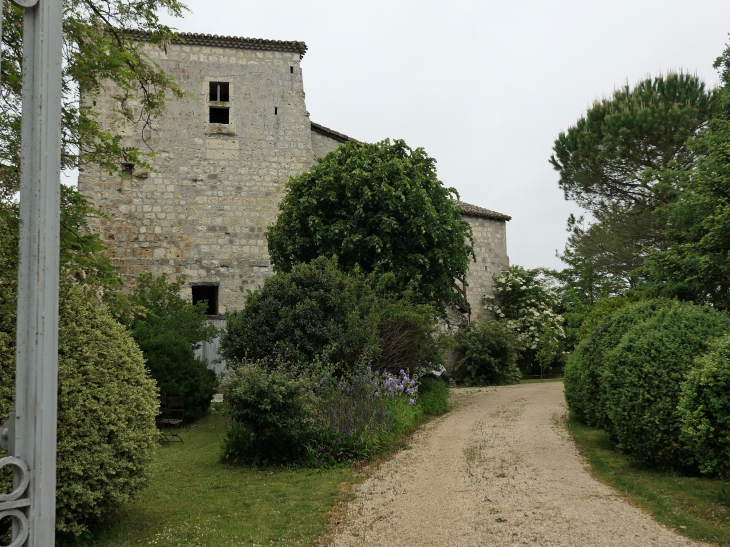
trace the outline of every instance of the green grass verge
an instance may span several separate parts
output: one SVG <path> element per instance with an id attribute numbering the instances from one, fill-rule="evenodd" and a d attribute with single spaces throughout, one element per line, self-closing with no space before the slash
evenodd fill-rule
<path id="1" fill-rule="evenodd" d="M 157 449 L 154 475 L 149 486 L 136 502 L 126 506 L 113 524 L 93 535 L 95 539 L 76 542 L 78 546 L 116 547 L 153 544 L 160 547 L 187 546 L 278 545 L 311 545 L 325 530 L 328 514 L 340 497 L 340 483 L 355 482 L 354 471 L 348 467 L 323 470 L 297 470 L 275 469 L 261 471 L 247 467 L 228 466 L 219 463 L 220 443 L 225 433 L 225 420 L 220 414 L 211 414 L 183 430 L 184 445 L 175 444 Z"/>
<path id="2" fill-rule="evenodd" d="M 521 380 L 520 383 L 523 384 L 533 383 L 558 382 L 563 382 L 564 378 L 554 378 L 552 379 L 542 379 L 544 380 L 537 379 Z"/>
<path id="3" fill-rule="evenodd" d="M 606 432 L 590 427 L 573 420 L 568 420 L 568 429 L 583 456 L 587 459 L 594 477 L 623 493 L 636 505 L 647 511 L 659 522 L 690 538 L 724 546 L 730 546 L 730 508 L 717 502 L 720 490 L 725 483 L 720 480 L 682 476 L 634 467 L 628 458 L 617 451 Z"/>
<path id="4" fill-rule="evenodd" d="M 126 505 L 113 523 L 94 531 L 92 538 L 79 538 L 72 547 L 121 547 L 153 544 L 160 547 L 196 546 L 271 545 L 311 546 L 326 531 L 328 516 L 342 497 L 347 485 L 357 482 L 354 470 L 347 466 L 324 469 L 296 469 L 272 468 L 261 470 L 244 466 L 231 466 L 220 463 L 221 442 L 226 432 L 225 420 L 220 411 L 221 405 L 213 405 L 215 411 L 182 431 L 184 443 L 156 449 L 154 472 L 149 485 L 136 502 Z M 394 414 L 394 429 L 400 432 L 402 438 L 392 446 L 395 450 L 405 442 L 405 437 L 431 416 L 448 412 L 448 390 L 440 380 L 424 387 L 421 404 L 411 408 L 404 398 Z"/>

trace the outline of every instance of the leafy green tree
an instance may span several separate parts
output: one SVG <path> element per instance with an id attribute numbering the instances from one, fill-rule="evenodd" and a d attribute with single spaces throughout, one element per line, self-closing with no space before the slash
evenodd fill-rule
<path id="1" fill-rule="evenodd" d="M 132 318 L 124 316 L 118 317 L 122 323 L 129 323 L 133 329 L 136 322 L 144 322 L 155 327 L 158 331 L 173 331 L 182 336 L 193 349 L 197 349 L 202 341 L 210 341 L 218 334 L 218 330 L 211 324 L 207 322 L 206 305 L 203 301 L 195 305 L 179 296 L 186 279 L 183 275 L 174 280 L 169 281 L 164 273 L 156 278 L 150 273 L 145 273 L 138 276 L 136 280 L 136 286 L 129 300 L 131 304 L 129 308 L 132 312 Z"/>
<path id="2" fill-rule="evenodd" d="M 720 71 L 722 86 L 718 101 L 718 113 L 711 121 L 706 131 L 690 145 L 690 149 L 699 156 L 695 170 L 683 177 L 678 200 L 666 208 L 665 217 L 671 228 L 667 234 L 672 247 L 660 252 L 654 253 L 647 261 L 646 271 L 649 277 L 651 289 L 656 293 L 699 302 L 708 302 L 721 309 L 730 309 L 730 46 L 714 64 Z"/>
<path id="3" fill-rule="evenodd" d="M 393 273 L 397 293 L 411 287 L 421 301 L 439 306 L 453 302 L 469 308 L 465 298 L 456 290 L 455 279 L 463 279 L 473 256 L 473 243 L 470 226 L 462 220 L 455 201 L 458 196 L 455 189 L 445 187 L 437 178 L 434 159 L 427 156 L 423 149 L 411 149 L 401 140 L 386 140 L 376 144 L 346 143 L 317 162 L 309 171 L 291 179 L 287 184 L 287 191 L 280 205 L 280 214 L 268 233 L 269 251 L 276 271 L 289 272 L 295 264 L 309 262 L 320 256 L 337 257 L 341 269 L 351 271 L 358 267 L 366 273 Z"/>
<path id="4" fill-rule="evenodd" d="M 122 146 L 122 137 L 102 127 L 96 111 L 94 98 L 109 82 L 115 86 L 115 123 L 148 123 L 164 111 L 168 95 L 179 98 L 184 94 L 173 78 L 149 58 L 140 44 L 132 40 L 132 31 L 150 32 L 150 41 L 163 49 L 173 35 L 170 28 L 159 21 L 158 12 L 163 9 L 179 17 L 187 8 L 177 0 L 78 0 L 64 2 L 63 29 L 63 92 L 62 115 L 62 169 L 68 169 L 93 162 L 110 171 L 118 170 L 124 161 L 143 165 L 146 152 Z M 2 65 L 0 124 L 0 200 L 7 201 L 18 191 L 19 181 L 20 128 L 22 95 L 22 10 L 5 1 L 3 12 Z"/>

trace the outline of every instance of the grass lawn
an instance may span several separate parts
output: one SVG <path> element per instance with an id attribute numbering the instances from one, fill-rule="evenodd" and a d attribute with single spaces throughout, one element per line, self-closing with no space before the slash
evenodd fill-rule
<path id="1" fill-rule="evenodd" d="M 723 546 L 730 546 L 730 508 L 719 503 L 717 499 L 724 482 L 719 480 L 684 477 L 633 467 L 626 456 L 616 451 L 607 433 L 579 423 L 570 419 L 567 426 L 579 449 L 589 462 L 593 476 L 623 493 L 636 505 L 646 510 L 658 521 L 691 538 Z"/>
<path id="2" fill-rule="evenodd" d="M 109 546 L 149 545 L 177 547 L 252 545 L 311 545 L 325 530 L 327 515 L 341 496 L 340 483 L 355 481 L 354 474 L 350 468 L 326 470 L 273 470 L 259 471 L 248 468 L 226 466 L 218 462 L 219 446 L 225 432 L 224 418 L 219 414 L 210 414 L 182 432 L 185 445 L 175 444 L 157 449 L 154 475 L 149 486 L 136 502 L 125 507 L 117 520 L 95 536 L 93 541 L 79 542 L 78 545 Z"/>

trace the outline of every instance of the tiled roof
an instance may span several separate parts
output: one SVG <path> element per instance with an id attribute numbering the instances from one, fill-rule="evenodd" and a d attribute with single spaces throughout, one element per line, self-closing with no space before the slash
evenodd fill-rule
<path id="1" fill-rule="evenodd" d="M 457 206 L 461 209 L 462 214 L 492 219 L 509 221 L 513 217 L 470 204 L 461 201 L 457 201 Z"/>
<path id="2" fill-rule="evenodd" d="M 244 49 L 250 49 L 262 51 L 273 51 L 296 52 L 300 54 L 300 60 L 306 52 L 307 48 L 305 42 L 295 41 L 286 41 L 251 38 L 193 33 L 177 33 L 177 37 L 171 40 L 172 43 L 177 44 Z M 150 41 L 151 33 L 138 31 L 132 31 L 128 33 L 133 39 L 141 41 Z"/>
<path id="3" fill-rule="evenodd" d="M 312 131 L 319 133 L 335 140 L 342 143 L 350 141 L 357 140 L 348 136 L 330 129 L 319 124 L 311 122 L 311 127 Z"/>

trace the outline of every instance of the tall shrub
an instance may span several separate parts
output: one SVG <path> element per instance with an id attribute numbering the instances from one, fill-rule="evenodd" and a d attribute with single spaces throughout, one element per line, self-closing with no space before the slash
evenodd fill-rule
<path id="1" fill-rule="evenodd" d="M 697 358 L 693 367 L 682 387 L 682 391 L 678 410 L 681 421 L 681 437 L 703 474 L 717 474 L 730 479 L 730 334 L 713 342 L 709 352 Z"/>
<path id="2" fill-rule="evenodd" d="M 436 311 L 432 305 L 414 303 L 408 290 L 405 294 L 392 293 L 389 289 L 390 276 L 365 276 L 359 272 L 345 273 L 339 270 L 337 260 L 321 257 L 307 264 L 297 264 L 289 273 L 278 273 L 266 279 L 263 287 L 247 294 L 244 309 L 228 314 L 227 329 L 221 340 L 222 354 L 227 361 L 262 360 L 266 363 L 278 359 L 293 363 L 308 364 L 325 357 L 336 366 L 336 373 L 340 374 L 371 363 L 374 368 L 393 372 L 441 360 L 434 336 L 437 330 Z"/>
<path id="3" fill-rule="evenodd" d="M 518 382 L 521 376 L 517 361 L 521 347 L 520 343 L 516 335 L 499 321 L 489 321 L 484 323 L 469 326 L 456 332 L 454 336 L 454 348 L 460 357 L 454 366 L 453 375 L 456 380 L 467 385 L 504 385 Z"/>
<path id="4" fill-rule="evenodd" d="M 577 419 L 587 424 L 610 430 L 610 424 L 606 411 L 606 390 L 602 380 L 608 353 L 619 344 L 623 336 L 634 326 L 652 317 L 658 309 L 670 304 L 670 301 L 658 299 L 625 305 L 607 316 L 603 321 L 599 322 L 587 336 L 583 338 L 569 358 L 566 366 L 564 383 L 565 395 L 568 406 Z"/>
<path id="5" fill-rule="evenodd" d="M 210 341 L 218 332 L 214 326 L 206 321 L 205 303 L 194 305 L 179 296 L 185 279 L 184 277 L 169 281 L 165 274 L 155 278 L 149 273 L 138 276 L 137 285 L 129 300 L 131 304 L 131 315 L 120 318 L 129 323 L 132 335 L 143 352 L 150 373 L 157 382 L 162 394 L 185 397 L 184 418 L 186 422 L 196 419 L 203 415 L 210 405 L 210 401 L 217 388 L 217 379 L 214 371 L 209 369 L 204 361 L 195 358 L 194 351 L 202 341 Z"/>
<path id="6" fill-rule="evenodd" d="M 59 362 L 58 443 L 56 497 L 57 512 L 56 527 L 59 532 L 77 535 L 87 530 L 89 526 L 110 516 L 126 502 L 132 499 L 147 482 L 150 474 L 153 449 L 158 438 L 155 424 L 157 388 L 145 369 L 143 355 L 127 331 L 101 306 L 77 287 L 65 286 L 61 300 L 59 323 Z M 4 332 L 0 339 L 0 376 L 12 379 L 14 368 L 15 339 Z M 12 403 L 12 390 L 3 390 L 0 405 L 0 421 L 4 420 Z"/>
<path id="7" fill-rule="evenodd" d="M 706 352 L 711 339 L 730 332 L 730 317 L 709 307 L 696 306 L 690 303 L 672 302 L 655 311 L 652 317 L 633 326 L 623 337 L 617 347 L 608 353 L 604 376 L 606 411 L 611 423 L 611 429 L 620 449 L 634 456 L 637 460 L 646 464 L 679 468 L 693 462 L 692 454 L 685 447 L 680 435 L 681 416 L 678 410 L 682 384 L 689 374 L 695 357 Z"/>

